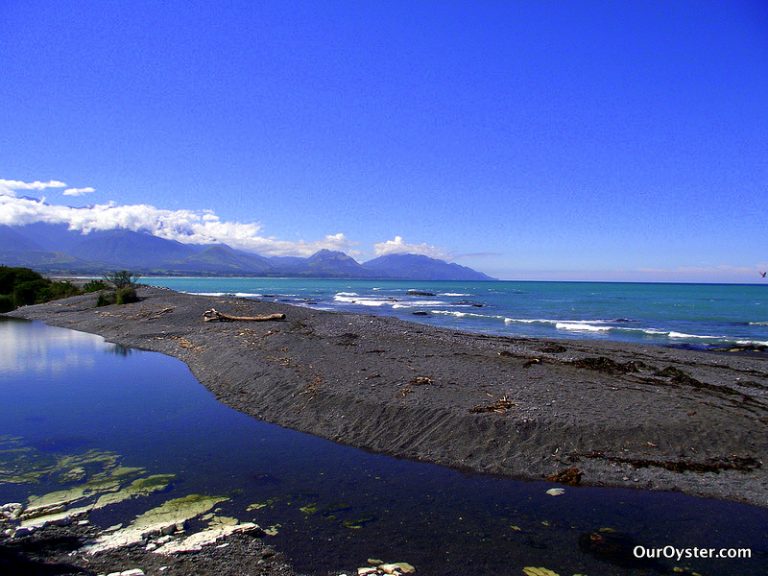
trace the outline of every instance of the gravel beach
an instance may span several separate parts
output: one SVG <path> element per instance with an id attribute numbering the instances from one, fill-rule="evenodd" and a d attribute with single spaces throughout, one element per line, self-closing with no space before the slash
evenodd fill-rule
<path id="1" fill-rule="evenodd" d="M 768 475 L 763 464 L 768 453 L 768 358 L 763 352 L 715 353 L 607 342 L 518 339 L 456 332 L 382 317 L 327 312 L 239 298 L 189 295 L 152 287 L 139 288 L 140 303 L 96 308 L 96 294 L 20 308 L 9 315 L 101 335 L 114 343 L 160 352 L 182 359 L 221 402 L 257 418 L 361 448 L 454 467 L 524 479 L 556 478 L 569 483 L 680 491 L 690 494 L 768 505 Z M 285 320 L 266 322 L 203 322 L 203 312 L 212 308 L 229 315 L 246 316 L 285 313 Z"/>

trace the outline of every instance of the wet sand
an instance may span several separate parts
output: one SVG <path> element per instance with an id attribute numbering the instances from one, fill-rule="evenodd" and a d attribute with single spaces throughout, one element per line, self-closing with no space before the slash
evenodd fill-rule
<path id="1" fill-rule="evenodd" d="M 388 318 L 318 311 L 286 305 L 234 298 L 185 295 L 165 289 L 141 287 L 141 303 L 97 308 L 94 294 L 18 309 L 9 315 L 102 335 L 110 342 L 164 353 L 182 359 L 219 400 L 256 418 L 365 449 L 465 469 L 526 479 L 541 479 L 575 468 L 561 478 L 591 485 L 671 490 L 768 506 L 768 477 L 764 464 L 768 450 L 768 355 L 757 353 L 728 354 L 596 341 L 549 341 L 462 333 Z M 286 320 L 276 322 L 203 322 L 202 313 L 210 308 L 241 317 L 285 312 Z"/>

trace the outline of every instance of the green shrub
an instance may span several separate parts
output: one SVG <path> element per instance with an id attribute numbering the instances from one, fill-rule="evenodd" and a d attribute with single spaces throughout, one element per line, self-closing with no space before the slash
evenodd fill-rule
<path id="1" fill-rule="evenodd" d="M 28 268 L 0 266 L 0 295 L 3 299 L 1 312 L 6 312 L 15 308 L 22 306 L 40 303 L 81 294 L 81 290 L 69 281 L 53 281 Z"/>
<path id="2" fill-rule="evenodd" d="M 107 283 L 102 280 L 91 280 L 83 285 L 82 290 L 86 293 L 90 293 L 102 290 L 109 288 L 108 287 Z"/>
<path id="3" fill-rule="evenodd" d="M 44 281 L 42 275 L 27 268 L 0 266 L 0 294 L 11 294 L 16 286 L 22 283 L 34 281 Z"/>
<path id="4" fill-rule="evenodd" d="M 104 280 L 108 283 L 112 285 L 117 289 L 125 288 L 134 286 L 140 277 L 140 275 L 126 270 L 122 270 L 107 274 L 104 276 Z"/>
<path id="5" fill-rule="evenodd" d="M 15 307 L 13 303 L 13 298 L 9 295 L 0 295 L 0 313 L 4 313 L 7 312 L 12 311 Z"/>
<path id="6" fill-rule="evenodd" d="M 97 307 L 110 305 L 115 304 L 116 300 L 116 296 L 114 292 L 103 292 L 99 294 L 97 301 Z"/>
<path id="7" fill-rule="evenodd" d="M 49 287 L 50 281 L 41 278 L 37 279 L 24 281 L 16 284 L 13 290 L 13 300 L 16 307 L 34 304 L 43 301 L 39 296 Z"/>
<path id="8" fill-rule="evenodd" d="M 139 300 L 135 289 L 131 287 L 124 287 L 116 290 L 116 303 L 119 305 L 136 302 Z"/>
<path id="9" fill-rule="evenodd" d="M 64 298 L 80 294 L 81 292 L 75 285 L 68 281 L 54 281 L 40 291 L 37 302 L 43 302 L 56 299 Z"/>

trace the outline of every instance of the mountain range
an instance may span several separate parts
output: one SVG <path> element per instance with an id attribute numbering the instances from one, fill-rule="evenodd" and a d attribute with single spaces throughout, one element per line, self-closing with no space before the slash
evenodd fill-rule
<path id="1" fill-rule="evenodd" d="M 425 280 L 493 280 L 493 278 L 464 266 L 417 254 L 389 254 L 361 263 L 343 252 L 323 249 L 308 257 L 264 256 L 231 247 L 225 244 L 194 245 L 161 238 L 148 233 L 119 229 L 92 232 L 87 234 L 69 230 L 66 225 L 36 223 L 23 226 L 0 226 L 0 265 L 29 267 L 42 272 L 60 274 L 100 274 L 118 269 L 126 269 L 146 275 L 202 275 L 361 278 Z"/>

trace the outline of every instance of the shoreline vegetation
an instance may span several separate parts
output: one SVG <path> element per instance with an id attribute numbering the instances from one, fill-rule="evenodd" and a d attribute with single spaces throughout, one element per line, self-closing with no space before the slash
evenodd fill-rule
<path id="1" fill-rule="evenodd" d="M 138 302 L 97 307 L 97 292 L 20 308 L 7 315 L 97 334 L 114 343 L 164 353 L 186 362 L 196 378 L 222 402 L 256 418 L 372 451 L 479 472 L 566 484 L 680 491 L 692 495 L 732 500 L 768 507 L 768 477 L 764 464 L 768 450 L 768 358 L 761 354 L 727 354 L 608 342 L 514 338 L 457 332 L 383 317 L 313 310 L 283 303 L 178 293 L 164 288 L 137 286 Z M 290 568 L 268 548 L 248 548 L 251 537 L 233 534 L 228 550 L 264 560 L 264 573 L 291 575 Z M 203 314 L 211 308 L 236 318 L 264 318 L 285 313 L 285 319 L 275 321 L 204 321 Z M 48 526 L 36 538 L 75 534 L 86 539 L 89 526 L 76 524 L 66 527 Z M 206 560 L 226 562 L 214 546 L 201 552 Z M 141 547 L 126 553 L 124 565 L 147 554 Z"/>
<path id="2" fill-rule="evenodd" d="M 113 304 L 124 304 L 138 301 L 135 288 L 139 275 L 125 270 L 107 273 L 101 279 L 95 278 L 82 279 L 68 278 L 51 279 L 29 268 L 0 266 L 0 313 L 10 312 L 20 307 L 52 301 L 73 296 L 98 292 L 97 307 Z"/>

